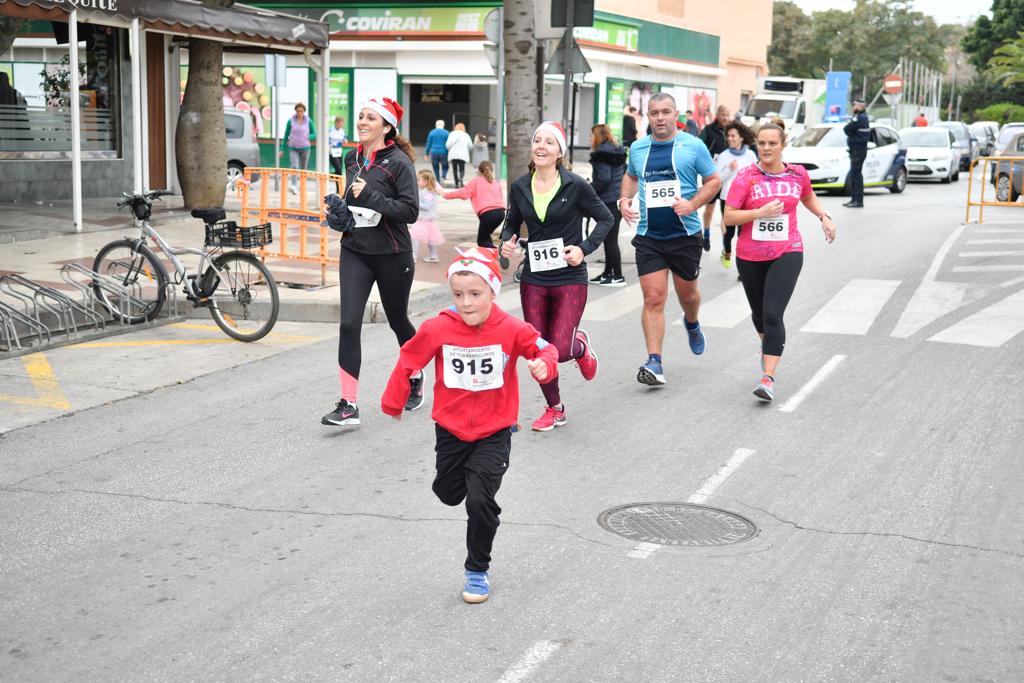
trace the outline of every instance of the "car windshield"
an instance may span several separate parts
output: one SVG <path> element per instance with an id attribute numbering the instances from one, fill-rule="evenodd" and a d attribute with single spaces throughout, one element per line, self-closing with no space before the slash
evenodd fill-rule
<path id="1" fill-rule="evenodd" d="M 948 134 L 935 131 L 916 130 L 911 128 L 900 131 L 900 137 L 907 146 L 926 147 L 948 147 Z"/>
<path id="2" fill-rule="evenodd" d="M 939 127 L 946 128 L 952 131 L 955 137 L 958 141 L 967 140 L 969 136 L 965 125 L 961 123 L 947 122 L 943 122 L 936 124 Z"/>
<path id="3" fill-rule="evenodd" d="M 761 97 L 756 97 L 747 105 L 746 115 L 755 117 L 759 119 L 770 114 L 775 114 L 783 118 L 791 118 L 794 114 L 797 103 L 793 100 L 783 100 Z"/>
<path id="4" fill-rule="evenodd" d="M 1024 123 L 1020 124 L 1008 124 L 1004 126 L 1000 132 L 997 143 L 998 145 L 1003 146 L 1007 144 L 1016 133 L 1024 132 Z"/>
<path id="5" fill-rule="evenodd" d="M 977 136 L 983 136 L 987 137 L 989 133 L 988 128 L 985 124 L 976 123 L 969 126 L 969 130 Z"/>
<path id="6" fill-rule="evenodd" d="M 846 137 L 841 128 L 837 127 L 812 127 L 805 130 L 792 144 L 793 147 L 846 147 Z"/>

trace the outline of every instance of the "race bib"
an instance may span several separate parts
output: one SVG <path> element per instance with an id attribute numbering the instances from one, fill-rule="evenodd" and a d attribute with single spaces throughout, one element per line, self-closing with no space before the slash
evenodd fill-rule
<path id="1" fill-rule="evenodd" d="M 553 239 L 528 243 L 528 252 L 531 272 L 541 272 L 566 267 L 567 263 L 564 257 L 564 243 L 562 237 Z"/>
<path id="2" fill-rule="evenodd" d="M 343 147 L 340 146 L 336 147 L 330 147 L 330 156 L 336 158 L 342 157 L 343 153 Z"/>
<path id="3" fill-rule="evenodd" d="M 501 345 L 467 348 L 450 345 L 442 345 L 443 369 L 443 380 L 446 388 L 473 391 L 497 389 L 503 386 L 503 353 Z"/>
<path id="4" fill-rule="evenodd" d="M 679 198 L 679 186 L 677 180 L 666 180 L 662 181 L 649 181 L 645 184 L 646 202 L 646 208 L 671 207 L 675 201 Z"/>
<path id="5" fill-rule="evenodd" d="M 784 214 L 779 216 L 768 218 L 760 218 L 753 221 L 752 230 L 752 239 L 756 241 L 788 241 L 789 237 L 788 215 Z"/>

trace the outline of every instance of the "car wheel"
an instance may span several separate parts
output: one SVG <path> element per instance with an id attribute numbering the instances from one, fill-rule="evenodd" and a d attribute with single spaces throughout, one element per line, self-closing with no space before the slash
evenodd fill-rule
<path id="1" fill-rule="evenodd" d="M 959 169 L 957 168 L 956 170 L 952 172 L 951 179 L 954 183 L 955 182 L 959 180 Z"/>
<path id="2" fill-rule="evenodd" d="M 889 188 L 890 192 L 895 194 L 902 193 L 906 187 L 907 181 L 907 173 L 906 168 L 901 166 L 897 171 L 892 183 Z"/>
<path id="3" fill-rule="evenodd" d="M 1016 202 L 1020 196 L 1020 188 L 1011 188 L 1010 176 L 1004 173 L 998 176 L 996 180 L 996 197 L 998 202 Z"/>
<path id="4" fill-rule="evenodd" d="M 227 170 L 227 191 L 237 191 L 239 184 L 244 178 L 244 165 L 238 162 L 229 162 Z"/>

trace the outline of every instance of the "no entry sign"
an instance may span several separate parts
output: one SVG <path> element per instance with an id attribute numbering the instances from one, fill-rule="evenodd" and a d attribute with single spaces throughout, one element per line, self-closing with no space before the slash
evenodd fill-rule
<path id="1" fill-rule="evenodd" d="M 900 93 L 903 88 L 903 78 L 898 74 L 893 73 L 884 77 L 883 84 L 883 91 L 886 93 L 893 94 Z"/>

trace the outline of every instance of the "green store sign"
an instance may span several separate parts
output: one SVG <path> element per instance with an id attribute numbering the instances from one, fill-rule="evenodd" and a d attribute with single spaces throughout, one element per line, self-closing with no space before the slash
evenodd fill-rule
<path id="1" fill-rule="evenodd" d="M 592 27 L 574 27 L 574 37 L 578 40 L 587 43 L 633 52 L 638 52 L 639 34 L 639 29 L 633 26 L 596 18 Z"/>
<path id="2" fill-rule="evenodd" d="M 428 35 L 433 34 L 483 34 L 485 17 L 491 8 L 446 6 L 442 7 L 396 8 L 347 8 L 330 10 L 323 14 L 323 21 L 327 23 L 331 34 L 345 33 L 354 34 L 407 34 L 412 33 Z"/>

